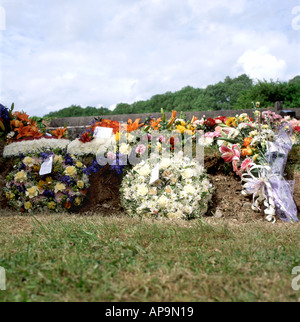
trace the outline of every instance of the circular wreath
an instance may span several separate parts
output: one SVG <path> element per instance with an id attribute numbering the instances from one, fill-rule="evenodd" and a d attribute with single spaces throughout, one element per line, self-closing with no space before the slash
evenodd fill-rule
<path id="1" fill-rule="evenodd" d="M 55 152 L 38 153 L 25 156 L 22 154 L 14 164 L 13 171 L 7 177 L 7 183 L 4 189 L 9 205 L 18 211 L 25 212 L 41 211 L 56 212 L 71 211 L 81 206 L 86 195 L 89 184 L 88 176 L 84 172 L 86 168 L 75 156 L 60 150 Z M 43 176 L 40 175 L 40 169 L 42 164 L 52 156 L 53 158 L 52 172 Z"/>
<path id="2" fill-rule="evenodd" d="M 205 169 L 197 162 L 197 161 L 177 156 L 171 159 L 160 159 L 152 158 L 139 164 L 135 167 L 124 177 L 121 188 L 121 193 L 122 205 L 129 215 L 147 216 L 159 218 L 165 217 L 171 219 L 191 219 L 198 218 L 206 214 L 208 210 L 208 205 L 211 200 L 214 189 L 208 179 Z M 151 185 L 150 183 L 153 170 L 159 163 L 159 179 Z"/>

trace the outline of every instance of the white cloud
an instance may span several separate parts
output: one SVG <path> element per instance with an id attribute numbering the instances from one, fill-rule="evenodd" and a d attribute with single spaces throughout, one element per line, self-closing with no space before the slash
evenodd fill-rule
<path id="1" fill-rule="evenodd" d="M 268 52 L 267 48 L 262 47 L 256 50 L 251 50 L 246 52 L 240 57 L 238 61 L 238 65 L 241 65 L 244 73 L 248 74 L 251 78 L 263 80 L 261 79 L 271 79 L 275 80 L 283 78 L 285 74 L 287 65 L 283 59 L 277 59 L 276 56 L 272 55 Z"/>

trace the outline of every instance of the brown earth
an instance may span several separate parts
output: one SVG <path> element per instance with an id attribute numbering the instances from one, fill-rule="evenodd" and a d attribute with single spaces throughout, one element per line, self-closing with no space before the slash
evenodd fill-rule
<path id="1" fill-rule="evenodd" d="M 82 213 L 89 212 L 101 212 L 103 215 L 108 216 L 113 212 L 122 210 L 120 204 L 120 195 L 119 188 L 123 177 L 110 170 L 110 166 L 106 166 L 97 173 L 90 176 L 90 187 L 88 191 L 87 197 L 83 206 L 78 212 Z"/>

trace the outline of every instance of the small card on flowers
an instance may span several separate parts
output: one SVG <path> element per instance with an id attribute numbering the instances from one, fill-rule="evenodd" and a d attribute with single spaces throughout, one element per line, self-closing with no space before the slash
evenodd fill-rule
<path id="1" fill-rule="evenodd" d="M 112 128 L 100 127 L 96 127 L 94 133 L 94 137 L 96 138 L 109 139 L 111 138 L 113 133 L 113 129 Z"/>
<path id="2" fill-rule="evenodd" d="M 159 164 L 157 164 L 152 171 L 150 181 L 150 185 L 151 185 L 158 181 L 159 179 L 159 174 L 160 168 Z"/>
<path id="3" fill-rule="evenodd" d="M 40 176 L 46 175 L 51 173 L 52 172 L 53 160 L 53 156 L 50 156 L 46 161 L 42 163 L 39 173 Z"/>

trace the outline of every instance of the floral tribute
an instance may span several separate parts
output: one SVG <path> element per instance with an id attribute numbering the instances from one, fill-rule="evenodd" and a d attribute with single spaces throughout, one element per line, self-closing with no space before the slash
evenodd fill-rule
<path id="1" fill-rule="evenodd" d="M 299 144 L 299 132 L 296 130 L 299 125 L 299 121 L 288 117 L 284 118 L 271 111 L 262 112 L 258 110 L 259 103 L 256 103 L 255 120 L 250 118 L 247 114 L 238 115 L 234 117 L 227 119 L 226 124 L 220 124 L 214 128 L 215 132 L 219 132 L 215 139 L 220 146 L 220 151 L 225 162 L 232 165 L 234 172 L 241 177 L 244 187 L 243 194 L 248 195 L 253 197 L 253 204 L 252 209 L 260 212 L 264 206 L 264 212 L 268 221 L 276 222 L 276 215 L 281 219 L 287 222 L 297 222 L 297 208 L 293 199 L 293 193 L 291 186 L 283 177 L 288 155 L 294 144 Z"/>
<path id="2" fill-rule="evenodd" d="M 100 147 L 97 152 L 97 162 L 102 165 L 109 164 L 113 167 L 121 167 L 125 168 L 128 164 L 134 166 L 140 162 L 148 158 L 154 153 L 164 155 L 165 153 L 173 155 L 176 153 L 181 152 L 189 146 L 191 159 L 197 143 L 197 128 L 192 122 L 186 121 L 182 118 L 177 118 L 177 112 L 173 111 L 170 119 L 168 121 L 162 109 L 162 117 L 157 119 L 151 118 L 147 119 L 144 123 L 140 123 L 140 118 L 134 121 L 130 120 L 125 125 L 120 127 L 120 131 L 115 136 L 115 141 L 112 141 L 110 145 Z"/>
<path id="3" fill-rule="evenodd" d="M 9 205 L 18 211 L 25 212 L 32 212 L 36 211 L 49 212 L 61 212 L 73 210 L 81 206 L 85 198 L 89 184 L 88 176 L 84 173 L 85 167 L 76 157 L 61 150 L 56 150 L 55 152 L 37 153 L 25 156 L 21 155 L 15 162 L 14 169 L 7 177 L 7 183 L 4 189 Z M 43 163 L 49 161 L 50 157 L 53 161 L 52 167 L 48 174 L 40 175 L 40 171 Z"/>
<path id="4" fill-rule="evenodd" d="M 67 138 L 68 133 L 66 128 L 58 129 L 46 134 L 46 126 L 41 127 L 35 119 L 29 117 L 29 115 L 24 112 L 13 112 L 14 108 L 14 104 L 13 103 L 10 110 L 0 104 L 0 126 L 1 130 L 0 133 L 2 138 L 6 144 L 3 154 L 4 158 L 13 157 L 17 157 L 21 154 L 30 154 L 38 152 L 42 153 L 46 149 L 54 150 L 57 149 L 65 149 L 70 142 Z"/>
<path id="5" fill-rule="evenodd" d="M 175 159 L 154 157 L 140 163 L 127 173 L 123 180 L 121 188 L 122 201 L 122 205 L 129 215 L 136 216 L 145 216 L 158 218 L 181 219 L 187 219 L 198 218 L 203 215 L 208 211 L 208 204 L 212 197 L 213 189 L 207 177 L 205 170 L 197 161 L 193 161 L 188 158 L 184 158 L 179 154 Z M 157 177 L 155 182 L 151 182 L 155 168 L 158 170 Z"/>
<path id="6" fill-rule="evenodd" d="M 71 142 L 71 143 L 68 147 L 68 152 L 77 156 L 82 156 L 95 155 L 99 148 L 103 148 L 105 149 L 115 140 L 114 136 L 108 139 L 100 138 L 95 138 L 95 131 L 97 127 L 108 128 L 112 128 L 114 134 L 118 133 L 120 125 L 120 123 L 116 121 L 112 121 L 107 119 L 104 119 L 100 121 L 95 121 L 90 125 L 86 131 L 81 134 L 79 138 Z"/>

